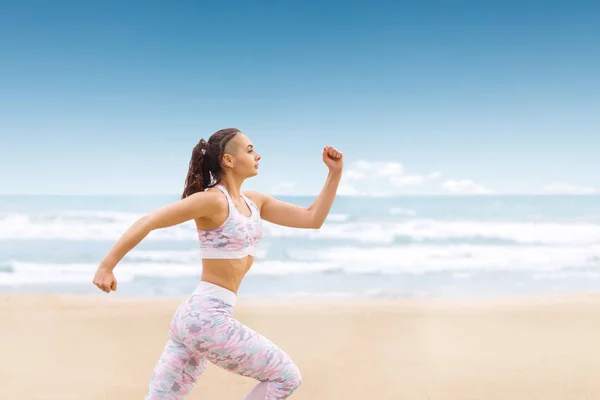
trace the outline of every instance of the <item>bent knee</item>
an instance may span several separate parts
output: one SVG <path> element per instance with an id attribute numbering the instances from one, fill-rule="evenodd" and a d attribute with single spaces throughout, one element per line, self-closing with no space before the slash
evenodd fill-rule
<path id="1" fill-rule="evenodd" d="M 298 371 L 298 374 L 294 376 L 292 380 L 290 380 L 290 386 L 292 389 L 292 391 L 296 390 L 301 384 L 302 382 L 302 378 L 300 373 Z"/>
<path id="2" fill-rule="evenodd" d="M 281 384 L 285 386 L 291 391 L 295 390 L 300 386 L 302 382 L 302 378 L 301 373 L 298 367 L 294 363 L 290 363 L 284 371 Z"/>

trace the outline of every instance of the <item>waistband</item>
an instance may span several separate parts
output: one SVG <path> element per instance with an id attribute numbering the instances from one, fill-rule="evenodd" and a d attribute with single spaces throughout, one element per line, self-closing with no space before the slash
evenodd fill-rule
<path id="1" fill-rule="evenodd" d="M 213 297 L 217 298 L 231 305 L 231 306 L 235 306 L 237 298 L 237 295 L 233 292 L 225 288 L 206 281 L 200 281 L 193 293 L 193 294 L 202 296 Z"/>

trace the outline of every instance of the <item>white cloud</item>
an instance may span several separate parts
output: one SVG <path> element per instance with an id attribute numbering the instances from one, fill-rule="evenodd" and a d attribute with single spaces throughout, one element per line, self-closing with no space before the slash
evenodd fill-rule
<path id="1" fill-rule="evenodd" d="M 461 180 L 448 180 L 444 182 L 441 186 L 444 191 L 451 194 L 488 194 L 493 193 L 492 191 L 482 185 L 476 183 L 471 180 L 465 179 Z"/>
<path id="2" fill-rule="evenodd" d="M 337 194 L 344 196 L 354 196 L 359 194 L 359 192 L 357 188 L 351 185 L 347 184 L 340 183 L 339 187 L 338 188 Z"/>
<path id="3" fill-rule="evenodd" d="M 383 197 L 399 195 L 475 195 L 498 194 L 537 194 L 541 195 L 558 194 L 584 195 L 589 194 L 600 194 L 600 188 L 577 185 L 561 182 L 551 183 L 541 188 L 534 188 L 519 192 L 504 191 L 500 192 L 493 190 L 482 184 L 469 179 L 458 179 L 450 177 L 440 181 L 441 173 L 436 171 L 422 173 L 414 172 L 407 172 L 402 163 L 396 162 L 370 161 L 360 160 L 345 167 L 338 190 L 338 194 L 344 196 L 356 196 Z M 318 195 L 322 187 L 300 185 L 295 182 L 288 181 L 276 184 L 272 191 L 276 194 L 285 195 Z"/>
<path id="4" fill-rule="evenodd" d="M 593 194 L 600 193 L 600 190 L 596 188 L 587 186 L 582 186 L 574 185 L 562 182 L 558 182 L 547 185 L 542 188 L 542 193 L 549 194 L 569 194 L 576 195 L 589 194 Z"/>
<path id="5" fill-rule="evenodd" d="M 423 183 L 428 179 L 430 179 L 428 175 L 404 175 L 402 176 L 391 176 L 389 179 L 391 184 L 397 187 L 410 186 L 417 186 Z"/>
<path id="6" fill-rule="evenodd" d="M 372 162 L 364 160 L 360 160 L 346 167 L 338 191 L 339 195 L 381 197 L 403 194 L 487 194 L 493 192 L 485 187 L 470 180 L 447 180 L 441 185 L 436 181 L 443 175 L 437 171 L 422 173 L 408 173 L 401 162 L 384 162 L 380 161 Z"/>
<path id="7" fill-rule="evenodd" d="M 409 188 L 419 187 L 428 181 L 439 178 L 441 174 L 438 172 L 432 172 L 425 174 L 410 174 L 406 172 L 403 165 L 398 162 L 371 162 L 364 160 L 360 160 L 346 168 L 340 185 L 343 189 L 341 193 L 351 195 L 386 196 L 401 193 L 406 193 L 410 191 Z M 364 189 L 359 191 L 358 187 Z"/>
<path id="8" fill-rule="evenodd" d="M 344 172 L 344 174 L 348 179 L 355 180 L 359 180 L 364 179 L 367 177 L 366 172 L 354 170 L 351 170 Z"/>

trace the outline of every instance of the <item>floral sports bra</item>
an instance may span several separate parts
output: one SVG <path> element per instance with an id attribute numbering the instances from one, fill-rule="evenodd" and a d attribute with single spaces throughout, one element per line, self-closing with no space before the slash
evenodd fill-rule
<path id="1" fill-rule="evenodd" d="M 221 190 L 225 195 L 227 199 L 229 212 L 227 217 L 223 224 L 217 228 L 207 231 L 201 230 L 197 230 L 203 259 L 225 259 L 242 258 L 249 255 L 254 256 L 256 252 L 256 247 L 262 236 L 262 221 L 258 207 L 246 195 L 240 194 L 251 210 L 251 214 L 249 217 L 241 213 L 234 205 L 231 197 L 226 189 L 221 185 L 218 184 L 214 186 Z"/>

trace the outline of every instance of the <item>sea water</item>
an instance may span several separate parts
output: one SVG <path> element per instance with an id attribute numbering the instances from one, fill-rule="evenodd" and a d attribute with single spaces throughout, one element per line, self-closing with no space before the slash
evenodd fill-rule
<path id="1" fill-rule="evenodd" d="M 240 297 L 267 298 L 388 298 L 415 297 L 470 297 L 598 291 L 600 287 L 600 196 L 413 196 L 376 198 L 339 196 L 321 230 L 284 227 L 265 222 L 264 235 L 253 266 L 244 280 L 239 292 Z M 99 262 L 129 226 L 146 213 L 178 199 L 173 196 L 28 196 L 0 195 L 0 293 L 101 293 L 91 282 Z M 152 232 L 117 265 L 115 272 L 119 284 L 117 294 L 129 296 L 184 296 L 192 292 L 201 274 L 201 260 L 194 223 L 189 221 L 180 225 Z M 286 201 L 308 206 L 315 197 L 281 197 Z"/>

